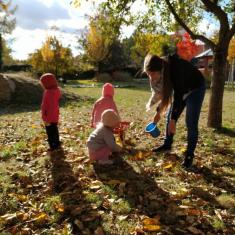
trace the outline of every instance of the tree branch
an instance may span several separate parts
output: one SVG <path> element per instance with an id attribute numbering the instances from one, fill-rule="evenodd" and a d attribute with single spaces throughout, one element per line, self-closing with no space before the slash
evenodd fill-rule
<path id="1" fill-rule="evenodd" d="M 229 34 L 230 40 L 235 34 L 235 22 L 232 26 L 231 30 L 230 30 Z"/>
<path id="2" fill-rule="evenodd" d="M 203 0 L 201 0 L 204 4 L 209 12 L 215 13 L 214 14 L 219 20 L 221 25 L 224 30 L 225 31 L 229 30 L 229 24 L 227 14 L 222 10 L 220 6 L 217 5 L 217 1 Z"/>
<path id="3" fill-rule="evenodd" d="M 169 0 L 165 0 L 169 8 L 169 9 L 174 16 L 176 21 L 189 33 L 192 39 L 195 39 L 203 41 L 205 44 L 209 45 L 212 49 L 212 50 L 216 47 L 215 43 L 204 36 L 202 35 L 198 35 L 193 32 L 184 22 L 179 16 L 176 12 L 174 8 L 170 2 Z"/>

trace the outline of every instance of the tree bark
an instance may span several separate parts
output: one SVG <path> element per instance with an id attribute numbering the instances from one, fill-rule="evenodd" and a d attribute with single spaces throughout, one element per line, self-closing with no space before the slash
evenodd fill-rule
<path id="1" fill-rule="evenodd" d="M 227 77 L 227 52 L 226 50 L 224 51 L 216 51 L 214 52 L 213 73 L 211 85 L 211 91 L 209 105 L 208 120 L 208 124 L 207 122 L 208 127 L 216 128 L 220 128 L 222 125 L 222 116 L 223 100 L 224 88 L 225 80 Z"/>
<path id="2" fill-rule="evenodd" d="M 0 72 L 2 72 L 3 64 L 3 50 L 2 39 L 2 35 L 0 32 Z"/>

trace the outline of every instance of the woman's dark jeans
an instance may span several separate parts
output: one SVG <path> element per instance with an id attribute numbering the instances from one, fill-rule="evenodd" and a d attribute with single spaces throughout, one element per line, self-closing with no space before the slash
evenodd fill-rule
<path id="1" fill-rule="evenodd" d="M 180 111 L 180 116 L 186 106 L 186 116 L 187 136 L 187 148 L 186 155 L 190 156 L 194 156 L 194 152 L 198 141 L 198 123 L 200 115 L 201 109 L 205 94 L 206 89 L 205 86 L 203 86 L 193 91 L 185 100 L 181 110 Z M 172 105 L 169 110 L 167 115 L 166 126 L 166 133 L 164 143 L 164 145 L 169 146 L 171 146 L 173 142 L 173 135 L 168 135 L 167 131 L 171 115 L 172 107 Z"/>

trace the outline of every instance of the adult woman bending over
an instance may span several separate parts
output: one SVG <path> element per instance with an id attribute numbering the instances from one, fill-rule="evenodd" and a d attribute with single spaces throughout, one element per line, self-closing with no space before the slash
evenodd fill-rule
<path id="1" fill-rule="evenodd" d="M 153 119 L 156 124 L 160 119 L 163 112 L 169 105 L 170 107 L 167 116 L 165 137 L 164 142 L 161 146 L 152 149 L 154 152 L 158 152 L 168 150 L 170 150 L 173 142 L 173 137 L 176 132 L 176 124 L 185 107 L 186 107 L 187 147 L 185 154 L 185 158 L 183 163 L 183 167 L 190 168 L 193 162 L 194 154 L 198 139 L 198 123 L 203 100 L 205 95 L 205 80 L 200 71 L 189 62 L 180 58 L 176 55 L 170 56 L 165 60 L 155 55 L 146 55 L 144 63 L 144 69 L 150 80 L 152 95 L 146 106 L 148 110 L 153 104 L 158 103 L 157 109 Z"/>

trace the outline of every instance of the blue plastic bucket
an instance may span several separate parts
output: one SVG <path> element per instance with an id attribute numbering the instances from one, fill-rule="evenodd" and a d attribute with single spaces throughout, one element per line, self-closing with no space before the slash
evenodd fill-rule
<path id="1" fill-rule="evenodd" d="M 151 123 L 148 124 L 145 129 L 145 132 L 150 133 L 152 137 L 156 138 L 157 137 L 160 135 L 160 131 L 157 126 L 156 123 L 151 122 Z"/>

